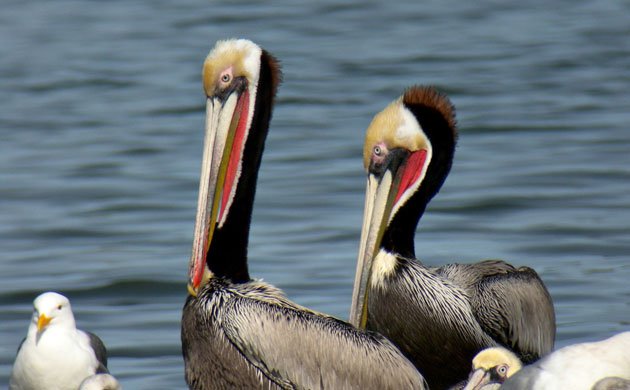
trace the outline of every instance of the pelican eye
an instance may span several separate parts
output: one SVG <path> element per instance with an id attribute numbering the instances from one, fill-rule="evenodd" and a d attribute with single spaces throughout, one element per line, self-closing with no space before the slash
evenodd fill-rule
<path id="1" fill-rule="evenodd" d="M 502 376 L 504 376 L 506 375 L 508 370 L 508 366 L 506 365 L 501 365 L 497 367 L 497 373 Z"/>
<path id="2" fill-rule="evenodd" d="M 225 73 L 221 75 L 220 79 L 222 83 L 226 83 L 226 84 L 230 82 L 231 80 L 231 75 L 229 73 Z"/>
<path id="3" fill-rule="evenodd" d="M 373 152 L 376 156 L 380 156 L 382 153 L 383 152 L 381 147 L 378 145 L 376 145 L 375 147 L 374 145 Z"/>

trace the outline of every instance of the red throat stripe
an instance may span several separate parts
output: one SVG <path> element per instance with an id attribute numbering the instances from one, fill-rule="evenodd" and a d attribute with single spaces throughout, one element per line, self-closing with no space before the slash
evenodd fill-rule
<path id="1" fill-rule="evenodd" d="M 394 202 L 397 203 L 401 197 L 403 193 L 417 181 L 421 174 L 426 160 L 427 150 L 421 149 L 411 153 L 404 165 L 400 168 L 403 170 L 398 191 Z"/>
<path id="2" fill-rule="evenodd" d="M 238 101 L 234 112 L 239 114 L 239 121 L 237 125 L 236 131 L 232 145 L 232 149 L 230 152 L 230 158 L 228 164 L 224 186 L 222 193 L 221 206 L 219 218 L 219 221 L 222 220 L 232 188 L 233 187 L 242 153 L 245 139 L 246 130 L 249 108 L 249 92 L 247 90 L 243 92 Z"/>

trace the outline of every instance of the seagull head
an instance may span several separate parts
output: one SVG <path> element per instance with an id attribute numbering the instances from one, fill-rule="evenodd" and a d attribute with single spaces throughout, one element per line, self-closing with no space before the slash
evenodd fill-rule
<path id="1" fill-rule="evenodd" d="M 70 303 L 66 297 L 60 294 L 53 292 L 47 292 L 38 296 L 34 301 L 34 310 L 32 320 L 32 324 L 37 330 L 37 334 L 41 334 L 45 330 L 52 326 L 57 326 L 69 328 L 75 328 L 75 322 Z"/>

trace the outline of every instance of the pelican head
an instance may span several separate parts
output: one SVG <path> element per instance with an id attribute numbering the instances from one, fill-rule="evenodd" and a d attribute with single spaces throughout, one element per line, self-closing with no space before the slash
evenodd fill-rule
<path id="1" fill-rule="evenodd" d="M 518 357 L 513 352 L 501 347 L 493 347 L 485 349 L 480 352 L 473 358 L 472 371 L 463 390 L 480 390 L 485 386 L 491 384 L 500 384 L 516 373 L 522 368 L 522 364 Z"/>
<path id="2" fill-rule="evenodd" d="M 367 129 L 363 152 L 364 167 L 368 172 L 363 223 L 350 318 L 352 324 L 364 328 L 367 320 L 367 291 L 371 285 L 378 285 L 388 272 L 393 271 L 394 263 L 391 259 L 392 253 L 413 257 L 413 237 L 416 225 L 429 200 L 437 193 L 450 169 L 457 135 L 454 108 L 446 96 L 429 87 L 414 86 L 376 115 Z M 378 266 L 373 267 L 377 256 L 383 257 Z"/>
<path id="3" fill-rule="evenodd" d="M 216 232 L 224 226 L 232 208 L 239 181 L 243 172 L 243 158 L 246 144 L 249 138 L 262 138 L 266 136 L 267 126 L 262 130 L 256 128 L 252 130 L 252 123 L 256 121 L 255 115 L 262 71 L 276 78 L 272 82 L 272 86 L 264 91 L 271 90 L 271 100 L 275 94 L 279 73 L 278 69 L 269 70 L 269 66 L 277 68 L 277 62 L 266 52 L 249 40 L 241 39 L 232 39 L 218 42 L 206 58 L 202 70 L 203 88 L 206 95 L 206 116 L 203 155 L 197 212 L 194 233 L 192 253 L 189 265 L 189 276 L 188 289 L 190 294 L 195 296 L 200 288 L 212 277 L 213 273 L 207 265 L 208 253 Z M 266 134 L 252 136 L 258 130 Z"/>

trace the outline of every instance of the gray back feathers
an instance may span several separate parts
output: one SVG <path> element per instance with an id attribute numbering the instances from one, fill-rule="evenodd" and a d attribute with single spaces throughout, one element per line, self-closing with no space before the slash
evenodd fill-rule
<path id="1" fill-rule="evenodd" d="M 220 286 L 210 281 L 215 289 L 211 296 L 199 297 L 207 300 L 205 312 L 194 315 L 204 317 L 208 324 L 216 329 L 219 336 L 213 345 L 206 345 L 206 348 L 233 348 L 234 355 L 257 371 L 262 385 L 267 380 L 282 388 L 337 389 L 368 388 L 391 389 L 425 389 L 423 378 L 409 361 L 387 340 L 378 334 L 358 330 L 345 322 L 309 310 L 288 301 L 280 291 L 269 285 L 259 282 Z M 220 338 L 224 338 L 227 343 L 220 343 Z"/>
<path id="2" fill-rule="evenodd" d="M 87 334 L 90 341 L 90 344 L 94 352 L 99 363 L 99 367 L 95 370 L 97 374 L 104 373 L 109 373 L 107 366 L 107 351 L 105 345 L 99 337 L 93 333 L 86 331 L 83 332 Z"/>
<path id="3" fill-rule="evenodd" d="M 439 273 L 466 289 L 470 297 L 470 302 L 478 322 L 486 333 L 499 343 L 517 352 L 525 364 L 535 361 L 552 350 L 555 339 L 555 314 L 551 297 L 543 283 L 533 269 L 526 267 L 516 268 L 509 264 L 499 260 L 487 260 L 472 264 L 452 264 L 439 268 Z"/>

